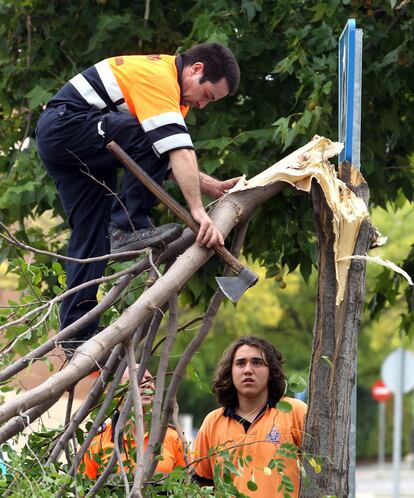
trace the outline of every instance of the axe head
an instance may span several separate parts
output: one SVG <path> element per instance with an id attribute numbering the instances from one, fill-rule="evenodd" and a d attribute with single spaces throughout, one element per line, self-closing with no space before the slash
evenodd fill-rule
<path id="1" fill-rule="evenodd" d="M 248 268 L 244 267 L 237 276 L 231 277 L 216 277 L 216 280 L 221 290 L 233 303 L 237 303 L 246 290 L 256 284 L 259 278 L 259 276 Z"/>

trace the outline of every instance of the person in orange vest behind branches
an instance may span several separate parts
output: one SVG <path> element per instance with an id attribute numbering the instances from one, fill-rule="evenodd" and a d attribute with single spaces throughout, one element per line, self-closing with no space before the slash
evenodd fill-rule
<path id="1" fill-rule="evenodd" d="M 201 485 L 214 485 L 215 465 L 222 466 L 223 455 L 219 454 L 227 450 L 235 466 L 239 468 L 239 474 L 233 474 L 234 486 L 244 495 L 262 498 L 272 498 L 285 496 L 298 497 L 300 471 L 297 464 L 298 450 L 300 448 L 307 405 L 302 401 L 285 396 L 286 378 L 282 368 L 283 358 L 279 351 L 271 344 L 262 338 L 253 336 L 244 336 L 232 344 L 224 353 L 216 371 L 213 387 L 221 408 L 214 410 L 207 415 L 198 433 L 195 443 L 194 462 L 195 480 Z M 277 404 L 282 400 L 290 404 L 290 411 L 282 410 Z M 243 459 L 243 467 L 239 462 Z"/>
<path id="2" fill-rule="evenodd" d="M 100 473 L 104 470 L 105 466 L 111 457 L 114 450 L 114 442 L 116 419 L 102 425 L 100 432 L 93 439 L 88 450 L 84 456 L 83 463 L 85 467 L 84 472 L 90 479 L 96 479 Z M 170 473 L 175 468 L 179 466 L 185 467 L 186 465 L 184 458 L 184 449 L 178 433 L 174 427 L 168 426 L 160 454 L 161 458 L 158 462 L 156 469 L 156 473 Z M 144 450 L 146 449 L 149 439 L 149 433 L 145 427 L 145 414 L 148 414 L 153 402 L 153 394 L 155 387 L 152 375 L 147 369 L 140 385 L 141 398 L 144 414 Z M 123 449 L 122 456 L 124 461 L 135 461 L 134 455 L 129 454 L 136 446 L 132 431 L 132 423 L 126 425 L 123 437 Z M 126 382 L 129 379 L 128 368 L 122 378 L 122 382 Z"/>

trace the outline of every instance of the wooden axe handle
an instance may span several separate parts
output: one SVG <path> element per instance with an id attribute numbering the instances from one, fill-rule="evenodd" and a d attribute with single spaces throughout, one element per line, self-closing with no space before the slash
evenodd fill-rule
<path id="1" fill-rule="evenodd" d="M 184 208 L 157 183 L 114 141 L 110 141 L 106 146 L 131 173 L 151 192 L 164 204 L 180 219 L 192 230 L 197 234 L 199 230 L 199 224 L 194 220 L 189 212 Z M 245 267 L 224 247 L 216 244 L 212 249 L 238 274 Z"/>

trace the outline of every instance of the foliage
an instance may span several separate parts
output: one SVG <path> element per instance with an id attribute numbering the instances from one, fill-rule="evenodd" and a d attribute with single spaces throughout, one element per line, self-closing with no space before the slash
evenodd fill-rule
<path id="1" fill-rule="evenodd" d="M 148 24 L 143 19 L 145 2 L 82 0 L 75 2 L 52 0 L 4 0 L 0 5 L 0 220 L 11 228 L 16 237 L 39 248 L 64 251 L 68 226 L 62 219 L 62 210 L 55 188 L 40 162 L 33 137 L 37 117 L 46 101 L 74 74 L 103 58 L 122 53 L 176 52 L 201 41 L 220 41 L 228 44 L 236 54 L 242 70 L 242 81 L 239 93 L 207 108 L 203 113 L 191 111 L 187 120 L 196 145 L 201 167 L 207 172 L 225 178 L 243 173 L 251 177 L 308 140 L 316 133 L 335 139 L 337 126 L 337 40 L 347 19 L 353 16 L 364 31 L 364 53 L 362 129 L 362 171 L 370 186 L 372 206 L 399 209 L 413 200 L 414 161 L 412 116 L 414 104 L 411 69 L 413 65 L 413 2 L 358 0 L 305 1 L 301 0 L 229 0 L 171 1 L 167 10 L 161 0 L 152 0 Z M 261 291 L 238 306 L 236 315 L 233 305 L 228 304 L 216 323 L 216 333 L 232 329 L 230 334 L 216 334 L 206 341 L 189 372 L 199 387 L 210 377 L 219 354 L 231 339 L 243 333 L 271 334 L 286 356 L 288 374 L 306 374 L 312 331 L 314 291 L 289 273 L 298 267 L 304 279 L 314 284 L 312 269 L 316 261 L 313 221 L 308 197 L 286 192 L 268 202 L 257 211 L 251 223 L 245 248 L 245 257 L 267 266 L 266 290 Z M 0 248 L 0 260 L 8 260 L 8 271 L 16 274 L 28 309 L 43 295 L 50 297 L 65 289 L 64 274 L 54 261 L 44 256 L 35 256 L 28 261 L 2 241 Z M 370 301 L 371 319 L 389 313 L 389 303 L 401 303 L 403 294 L 408 305 L 400 329 L 409 336 L 413 331 L 413 293 L 385 270 L 379 275 Z M 190 284 L 182 299 L 185 303 L 203 302 L 212 292 L 216 261 L 212 261 Z M 34 346 L 46 334 L 46 328 L 34 333 L 27 333 L 15 351 L 22 353 Z M 106 314 L 104 321 L 108 322 L 136 296 L 132 292 Z M 204 406 L 196 396 L 187 396 L 189 409 L 192 403 L 205 413 L 212 400 L 203 394 Z M 400 257 L 406 270 L 413 275 L 413 253 Z M 364 373 L 370 380 L 377 365 L 367 360 Z M 28 328 L 16 326 L 5 339 L 10 341 Z M 170 216 L 162 207 L 155 214 L 155 222 Z M 58 490 L 67 477 L 57 472 L 54 476 Z M 46 227 L 39 217 L 54 219 L 54 228 Z M 25 491 L 37 496 L 26 480 L 21 479 Z M 48 325 L 57 329 L 57 317 L 53 312 Z M 379 340 L 370 344 L 370 351 L 379 351 Z M 43 492 L 47 493 L 52 484 L 44 482 Z M 187 330 L 183 336 L 183 343 L 188 340 Z"/>
<path id="2" fill-rule="evenodd" d="M 0 478 L 0 489 L 5 496 L 21 498 L 29 494 L 41 498 L 50 498 L 62 493 L 68 498 L 85 495 L 94 482 L 86 477 L 82 471 L 78 472 L 75 479 L 69 475 L 67 464 L 59 462 L 51 466 L 45 467 L 45 456 L 58 431 L 45 429 L 41 432 L 33 432 L 21 450 L 17 451 L 9 444 L 1 446 L 3 469 Z M 264 472 L 269 476 L 274 472 L 281 476 L 280 490 L 284 498 L 289 498 L 295 490 L 291 480 L 285 473 L 286 459 L 297 459 L 298 448 L 293 444 L 284 443 L 275 451 L 275 455 L 264 469 L 255 468 L 251 455 L 244 457 L 237 456 L 237 450 L 218 450 L 220 460 L 215 464 L 214 473 L 215 487 L 201 487 L 189 478 L 188 470 L 179 467 L 173 470 L 169 475 L 155 474 L 151 482 L 144 487 L 143 496 L 147 498 L 163 495 L 179 498 L 210 498 L 228 496 L 239 498 L 247 497 L 238 491 L 233 482 L 233 477 L 248 472 L 251 476 L 247 487 L 252 491 L 259 490 L 254 477 L 254 472 Z M 125 497 L 125 489 L 121 483 L 121 475 L 115 473 L 107 485 L 99 491 L 98 497 Z M 135 457 L 135 452 L 133 448 L 124 463 L 128 478 L 132 482 Z M 308 461 L 315 472 L 320 472 L 322 459 L 302 455 L 302 459 Z M 83 437 L 82 430 L 77 432 L 78 443 L 82 443 Z M 306 476 L 302 463 L 298 462 L 302 473 Z M 43 476 L 39 483 L 39 475 Z M 210 453 L 216 453 L 213 448 Z"/>
<path id="3" fill-rule="evenodd" d="M 0 47 L 0 98 L 1 118 L 0 129 L 1 221 L 12 227 L 17 238 L 42 248 L 63 248 L 66 237 L 59 236 L 67 226 L 56 221 L 55 229 L 46 232 L 36 225 L 29 228 L 28 219 L 43 214 L 63 215 L 55 188 L 36 155 L 32 134 L 41 108 L 54 92 L 75 73 L 103 58 L 120 53 L 155 52 L 173 53 L 201 41 L 220 41 L 229 45 L 238 58 L 242 73 L 241 87 L 237 95 L 210 106 L 202 112 L 190 111 L 187 121 L 197 148 L 201 166 L 209 173 L 227 177 L 244 173 L 251 177 L 285 154 L 309 140 L 315 132 L 336 139 L 337 119 L 337 39 L 347 19 L 353 16 L 364 31 L 363 113 L 362 120 L 362 171 L 370 186 L 372 205 L 399 206 L 403 198 L 412 201 L 413 170 L 412 115 L 414 102 L 410 70 L 413 55 L 412 4 L 404 1 L 400 6 L 385 0 L 372 4 L 371 0 L 311 2 L 210 0 L 195 3 L 182 0 L 171 3 L 167 17 L 159 1 L 152 1 L 148 23 L 143 20 L 144 0 L 131 6 L 127 1 L 83 0 L 77 3 L 39 0 L 2 1 L 0 12 L 3 35 Z M 244 253 L 268 267 L 269 276 L 299 269 L 306 280 L 316 262 L 314 230 L 309 197 L 286 192 L 274 198 L 259 209 L 252 220 Z M 185 293 L 188 302 L 203 301 L 214 291 L 212 264 L 194 277 Z M 402 291 L 384 274 L 385 285 L 395 289 L 385 295 L 378 289 L 374 308 L 379 312 L 393 296 Z M 407 309 L 403 325 L 406 334 L 412 331 L 412 293 L 406 292 Z M 0 247 L 0 258 L 11 257 L 10 248 L 4 243 Z M 163 220 L 169 215 L 161 208 L 154 216 Z M 54 294 L 53 282 L 46 281 L 50 296 Z M 408 267 L 413 256 L 409 254 L 404 265 Z M 41 257 L 36 257 L 44 264 L 51 266 Z"/>

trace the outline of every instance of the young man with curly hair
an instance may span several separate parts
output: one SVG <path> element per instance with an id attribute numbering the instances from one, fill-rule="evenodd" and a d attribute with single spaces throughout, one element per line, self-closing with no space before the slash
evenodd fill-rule
<path id="1" fill-rule="evenodd" d="M 233 474 L 234 483 L 238 491 L 248 496 L 267 498 L 284 495 L 281 485 L 283 476 L 289 477 L 295 491 L 289 496 L 298 497 L 299 485 L 299 470 L 296 461 L 297 457 L 295 448 L 291 445 L 289 457 L 283 456 L 284 444 L 292 444 L 300 448 L 306 410 L 306 404 L 299 400 L 284 396 L 286 388 L 286 379 L 282 369 L 283 358 L 273 345 L 261 338 L 253 336 L 246 336 L 239 339 L 225 351 L 216 371 L 213 383 L 213 388 L 221 407 L 208 414 L 201 427 L 195 442 L 195 458 L 194 463 L 195 477 L 201 485 L 214 485 L 214 468 L 222 462 L 221 452 L 229 449 L 233 463 L 239 468 L 240 475 Z M 287 401 L 290 406 L 290 411 L 281 410 L 277 405 L 280 400 Z M 245 463 L 240 467 L 240 456 Z M 277 471 L 283 466 L 283 471 Z"/>

